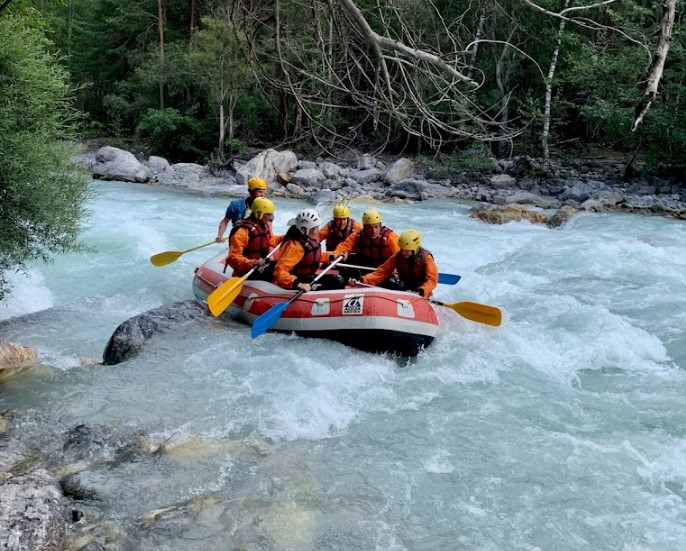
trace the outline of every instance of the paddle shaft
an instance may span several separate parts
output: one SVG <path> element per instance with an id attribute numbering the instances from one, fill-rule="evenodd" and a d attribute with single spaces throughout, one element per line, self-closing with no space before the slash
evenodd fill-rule
<path id="1" fill-rule="evenodd" d="M 460 275 L 444 273 L 438 273 L 438 283 L 443 284 L 454 285 L 461 279 Z M 346 268 L 362 270 L 371 271 L 375 271 L 376 268 L 367 266 L 355 265 L 341 263 L 338 267 Z"/>

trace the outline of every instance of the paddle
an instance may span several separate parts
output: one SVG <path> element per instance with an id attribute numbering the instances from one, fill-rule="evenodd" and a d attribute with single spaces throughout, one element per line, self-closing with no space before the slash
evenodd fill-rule
<path id="1" fill-rule="evenodd" d="M 471 302 L 446 303 L 432 299 L 429 299 L 432 303 L 447 307 L 451 309 L 463 317 L 472 321 L 493 326 L 500 326 L 502 321 L 502 314 L 499 308 L 483 304 Z"/>
<path id="2" fill-rule="evenodd" d="M 243 284 L 248 278 L 259 267 L 254 267 L 244 275 L 240 277 L 233 277 L 225 282 L 216 289 L 208 296 L 207 301 L 210 311 L 215 317 L 219 316 L 226 310 L 239 294 Z M 265 258 L 266 261 L 282 246 L 279 244 Z"/>
<path id="3" fill-rule="evenodd" d="M 461 276 L 456 274 L 442 273 L 438 273 L 438 284 L 455 285 L 461 278 Z M 370 271 L 374 271 L 376 268 L 365 266 L 353 265 L 340 263 L 338 267 L 357 269 Z"/>
<path id="4" fill-rule="evenodd" d="M 476 322 L 494 326 L 500 326 L 502 319 L 502 312 L 496 307 L 478 303 L 471 302 L 447 303 L 432 299 L 427 299 L 431 302 L 451 309 L 463 317 Z M 367 287 L 376 287 L 362 282 L 357 282 L 357 285 Z"/>
<path id="5" fill-rule="evenodd" d="M 216 241 L 212 241 L 186 250 L 178 251 L 165 251 L 154 255 L 150 257 L 150 261 L 154 266 L 159 267 L 175 262 L 179 257 L 186 253 L 203 248 L 216 243 Z"/>
<path id="6" fill-rule="evenodd" d="M 281 316 L 283 312 L 288 306 L 291 303 L 300 297 L 305 291 L 300 290 L 286 302 L 281 303 L 273 306 L 267 311 L 258 317 L 254 322 L 251 329 L 251 335 L 253 339 L 257 338 L 269 329 Z M 312 281 L 313 284 L 323 276 L 339 262 L 342 260 L 342 256 L 339 256 Z"/>

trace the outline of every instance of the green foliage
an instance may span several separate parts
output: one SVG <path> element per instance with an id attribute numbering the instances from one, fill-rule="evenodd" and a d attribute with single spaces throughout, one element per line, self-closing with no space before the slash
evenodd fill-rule
<path id="1" fill-rule="evenodd" d="M 206 152 L 197 146 L 205 142 L 204 137 L 205 130 L 201 123 L 194 117 L 182 114 L 178 110 L 171 108 L 161 110 L 152 108 L 141 121 L 138 127 L 141 137 L 146 138 L 149 146 L 154 154 L 174 159 L 185 160 L 192 160 L 198 157 L 202 157 Z"/>
<path id="2" fill-rule="evenodd" d="M 76 170 L 69 160 L 76 150 L 66 141 L 70 136 L 75 113 L 70 108 L 71 90 L 68 84 L 68 75 L 50 51 L 50 45 L 41 32 L 39 20 L 33 15 L 11 10 L 0 15 L 0 143 L 0 301 L 9 291 L 6 275 L 9 270 L 25 269 L 26 262 L 35 259 L 49 260 L 52 254 L 82 249 L 77 240 L 85 210 L 85 204 L 89 196 L 88 179 Z"/>

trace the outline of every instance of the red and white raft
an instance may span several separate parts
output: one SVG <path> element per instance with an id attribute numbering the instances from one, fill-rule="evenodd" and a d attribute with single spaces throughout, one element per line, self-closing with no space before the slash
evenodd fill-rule
<path id="1" fill-rule="evenodd" d="M 389 290 L 376 287 L 356 287 L 329 291 L 311 291 L 303 294 L 286 308 L 271 329 L 277 331 L 294 332 L 298 335 L 331 339 L 362 350 L 376 352 L 387 352 L 404 356 L 413 356 L 433 342 L 440 326 L 432 303 L 414 293 Z M 227 310 L 228 315 L 251 326 L 255 319 L 275 305 L 286 301 L 294 295 L 295 291 L 286 290 L 270 282 L 246 280 L 239 294 Z M 196 268 L 193 284 L 194 295 L 198 298 L 205 301 L 210 293 L 231 277 L 231 267 L 223 274 L 227 254 L 225 250 Z"/>

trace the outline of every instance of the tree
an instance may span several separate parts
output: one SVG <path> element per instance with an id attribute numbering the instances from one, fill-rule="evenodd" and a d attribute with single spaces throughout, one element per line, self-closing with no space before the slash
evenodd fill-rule
<path id="1" fill-rule="evenodd" d="M 244 34 L 235 28 L 226 14 L 220 15 L 216 18 L 206 17 L 201 18 L 202 29 L 196 32 L 193 37 L 191 50 L 189 54 L 189 65 L 199 85 L 206 91 L 212 104 L 212 110 L 218 118 L 219 133 L 217 148 L 218 160 L 223 161 L 226 139 L 230 142 L 234 139 L 234 112 L 239 95 L 246 90 L 250 81 L 249 72 L 244 53 L 246 40 Z"/>
<path id="2" fill-rule="evenodd" d="M 70 106 L 73 93 L 68 84 L 68 75 L 50 51 L 50 45 L 41 31 L 42 21 L 36 12 L 30 10 L 13 12 L 10 8 L 0 15 L 0 138 L 0 301 L 10 292 L 6 276 L 8 271 L 25 269 L 26 262 L 33 259 L 49 260 L 52 254 L 83 249 L 77 240 L 89 195 L 88 178 L 71 164 L 70 158 L 76 151 L 69 140 L 75 115 Z"/>

